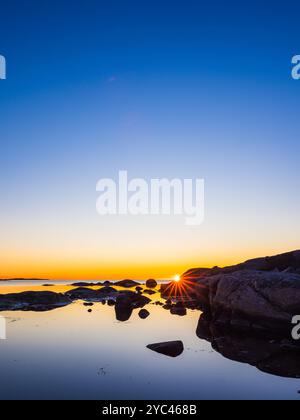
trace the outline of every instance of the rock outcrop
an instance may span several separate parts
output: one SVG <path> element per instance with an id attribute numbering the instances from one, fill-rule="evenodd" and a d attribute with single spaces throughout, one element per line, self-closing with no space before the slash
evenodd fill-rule
<path id="1" fill-rule="evenodd" d="M 292 316 L 300 314 L 300 250 L 273 257 L 259 258 L 231 267 L 207 269 L 195 269 L 187 271 L 183 276 L 180 283 L 173 282 L 162 286 L 162 297 L 180 297 L 184 295 L 197 303 L 201 309 L 210 314 L 211 320 L 215 323 L 243 328 L 262 329 L 272 331 L 290 332 Z"/>
<path id="2" fill-rule="evenodd" d="M 269 257 L 265 257 L 248 260 L 242 263 L 236 265 L 220 268 L 221 267 L 207 268 L 197 268 L 191 269 L 187 271 L 180 277 L 184 280 L 191 281 L 215 275 L 222 274 L 228 274 L 243 270 L 266 271 L 292 272 L 293 273 L 300 274 L 300 250 L 294 251 Z"/>

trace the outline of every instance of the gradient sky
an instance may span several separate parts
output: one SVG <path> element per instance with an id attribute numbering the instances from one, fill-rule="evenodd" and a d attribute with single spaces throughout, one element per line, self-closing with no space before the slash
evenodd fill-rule
<path id="1" fill-rule="evenodd" d="M 300 208 L 299 185 L 300 82 L 291 78 L 291 57 L 300 53 L 299 30 L 300 3 L 295 1 L 273 2 L 271 6 L 260 2 L 206 1 L 95 1 L 12 0 L 1 4 L 0 53 L 7 58 L 7 81 L 0 81 L 0 184 L 1 196 L 0 219 L 0 277 L 87 278 L 166 278 L 192 267 L 230 264 L 252 257 L 277 253 L 299 248 L 300 226 L 298 218 Z M 96 212 L 96 184 L 99 178 L 116 177 L 121 169 L 127 169 L 130 177 L 157 178 L 204 178 L 206 183 L 206 222 L 199 227 L 187 227 L 179 216 L 125 217 L 100 217 Z"/>

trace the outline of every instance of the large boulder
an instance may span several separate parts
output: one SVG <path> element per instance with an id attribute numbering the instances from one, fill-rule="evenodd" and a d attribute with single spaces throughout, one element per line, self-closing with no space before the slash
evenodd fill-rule
<path id="1" fill-rule="evenodd" d="M 195 292 L 199 291 L 199 300 L 202 300 L 202 306 L 208 309 L 214 322 L 219 323 L 235 325 L 247 325 L 253 328 L 263 328 L 268 330 L 289 331 L 291 328 L 291 320 L 294 315 L 300 314 L 300 275 L 287 272 L 267 272 L 247 270 L 245 271 L 240 271 L 229 274 L 222 274 L 203 279 L 195 285 Z"/>
<path id="2" fill-rule="evenodd" d="M 56 308 L 65 306 L 71 303 L 71 301 L 69 297 L 62 294 L 48 291 L 43 291 L 39 292 L 27 291 L 29 292 L 16 293 L 10 294 L 0 295 L 0 311 L 12 311 L 21 310 L 44 311 L 51 310 Z"/>

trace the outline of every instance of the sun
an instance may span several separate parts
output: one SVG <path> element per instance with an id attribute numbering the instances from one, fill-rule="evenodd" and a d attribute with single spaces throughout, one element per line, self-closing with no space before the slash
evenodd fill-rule
<path id="1" fill-rule="evenodd" d="M 178 275 L 175 275 L 173 279 L 175 280 L 173 281 L 179 282 L 181 278 L 180 275 L 176 274 Z"/>

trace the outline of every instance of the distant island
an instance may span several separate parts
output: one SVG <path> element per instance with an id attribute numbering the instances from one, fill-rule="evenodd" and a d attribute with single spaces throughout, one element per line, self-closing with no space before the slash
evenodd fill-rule
<path id="1" fill-rule="evenodd" d="M 0 279 L 0 283 L 2 280 L 2 282 L 13 281 L 49 281 L 49 279 L 33 278 L 10 278 L 8 279 Z"/>

